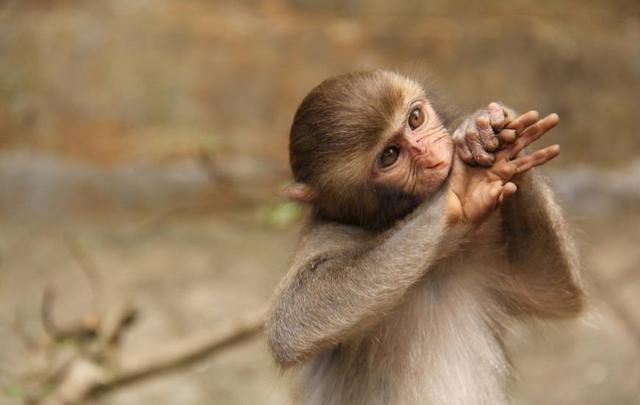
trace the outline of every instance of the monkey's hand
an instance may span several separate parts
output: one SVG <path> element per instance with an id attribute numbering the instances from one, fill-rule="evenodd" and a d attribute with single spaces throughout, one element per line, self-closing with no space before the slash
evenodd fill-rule
<path id="1" fill-rule="evenodd" d="M 517 115 L 513 110 L 497 102 L 492 102 L 485 108 L 479 110 L 467 117 L 459 127 L 454 131 L 453 138 L 456 145 L 456 150 L 462 161 L 470 165 L 490 167 L 495 161 L 495 152 L 505 145 L 514 142 L 516 138 L 516 133 L 514 127 L 510 125 Z"/>
<path id="2" fill-rule="evenodd" d="M 490 167 L 468 166 L 456 153 L 450 178 L 447 198 L 446 219 L 448 224 L 465 223 L 479 224 L 491 213 L 508 197 L 517 191 L 517 186 L 512 180 L 517 174 L 525 172 L 534 167 L 542 165 L 556 157 L 560 151 L 559 145 L 553 145 L 528 154 L 521 154 L 524 148 L 534 142 L 558 124 L 559 118 L 557 114 L 551 114 L 542 119 L 538 119 L 538 112 L 531 111 L 513 120 L 516 135 L 516 139 L 501 149 L 495 152 L 495 163 Z"/>

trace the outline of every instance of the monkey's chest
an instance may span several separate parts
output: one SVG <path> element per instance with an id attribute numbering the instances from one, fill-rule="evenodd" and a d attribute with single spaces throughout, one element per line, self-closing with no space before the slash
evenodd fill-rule
<path id="1" fill-rule="evenodd" d="M 312 396 L 302 403 L 314 404 L 472 404 L 497 404 L 506 403 L 504 388 L 508 373 L 508 365 L 495 329 L 501 315 L 490 291 L 474 274 L 486 273 L 487 269 L 473 268 L 450 268 L 446 266 L 434 270 L 408 293 L 405 301 L 365 336 L 342 344 L 332 352 L 322 355 L 311 363 L 306 373 L 308 392 Z"/>

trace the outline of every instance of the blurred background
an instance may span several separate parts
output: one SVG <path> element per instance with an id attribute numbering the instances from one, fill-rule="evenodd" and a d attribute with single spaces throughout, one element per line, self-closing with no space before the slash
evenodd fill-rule
<path id="1" fill-rule="evenodd" d="M 289 125 L 298 102 L 321 80 L 335 73 L 380 67 L 434 73 L 453 104 L 470 111 L 497 99 L 521 111 L 535 108 L 544 113 L 559 112 L 562 122 L 547 142 L 561 143 L 564 152 L 546 171 L 576 230 L 591 296 L 589 311 L 578 321 L 519 331 L 509 344 L 518 373 L 514 404 L 640 404 L 640 137 L 638 133 L 640 82 L 640 3 L 636 0 L 526 0 L 469 2 L 437 0 L 240 0 L 1 0 L 0 5 L 0 404 L 20 404 L 47 398 L 58 389 L 78 355 L 113 368 L 144 350 L 162 354 L 167 346 L 264 308 L 296 245 L 302 211 L 281 199 L 278 192 L 289 179 L 287 148 Z M 257 336 L 162 374 L 114 389 L 86 402 L 107 405 L 134 404 L 284 404 L 288 384 L 273 368 L 262 337 Z M 136 308 L 136 323 L 128 311 L 107 346 L 95 343 L 114 308 Z"/>

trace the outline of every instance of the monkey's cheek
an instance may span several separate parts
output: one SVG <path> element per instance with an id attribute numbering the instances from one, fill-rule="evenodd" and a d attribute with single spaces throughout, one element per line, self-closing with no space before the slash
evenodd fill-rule
<path id="1" fill-rule="evenodd" d="M 453 159 L 454 147 L 453 141 L 448 136 L 445 138 L 440 138 L 440 140 L 432 143 L 429 147 L 427 152 L 417 158 L 418 165 L 426 172 L 430 171 L 437 172 L 443 170 L 447 173 Z"/>

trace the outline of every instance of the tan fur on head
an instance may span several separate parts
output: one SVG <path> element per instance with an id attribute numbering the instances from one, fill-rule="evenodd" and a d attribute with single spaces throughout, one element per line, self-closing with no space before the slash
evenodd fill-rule
<path id="1" fill-rule="evenodd" d="M 318 217 L 349 223 L 378 227 L 385 226 L 415 207 L 415 201 L 407 202 L 406 207 L 399 207 L 397 212 L 390 212 L 388 217 L 379 214 L 384 203 L 368 181 L 372 174 L 373 167 L 380 144 L 390 137 L 406 119 L 406 110 L 411 103 L 426 96 L 425 90 L 419 83 L 393 72 L 381 70 L 370 72 L 361 72 L 342 75 L 324 81 L 307 95 L 296 112 L 290 132 L 290 163 L 296 182 L 305 184 L 314 191 L 314 208 Z"/>

